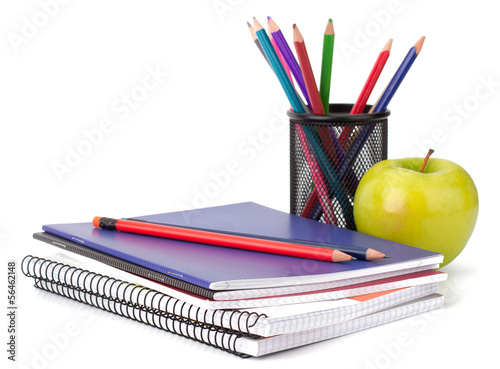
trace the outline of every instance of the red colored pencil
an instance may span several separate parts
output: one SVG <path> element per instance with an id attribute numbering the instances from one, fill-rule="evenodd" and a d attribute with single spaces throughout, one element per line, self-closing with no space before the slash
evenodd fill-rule
<path id="1" fill-rule="evenodd" d="M 293 28 L 293 40 L 295 47 L 297 55 L 306 86 L 307 91 L 310 99 L 311 107 L 313 114 L 324 115 L 325 113 L 315 79 L 306 48 L 303 37 L 300 32 L 296 25 L 294 23 Z"/>
<path id="2" fill-rule="evenodd" d="M 376 83 L 388 59 L 392 45 L 393 40 L 391 38 L 383 48 L 380 53 L 373 67 L 369 76 L 366 81 L 364 86 L 356 102 L 351 110 L 350 114 L 361 114 L 364 110 L 368 99 L 371 94 Z M 339 140 L 345 150 L 349 145 L 349 140 L 348 138 L 352 131 L 352 127 L 346 126 L 343 130 L 339 137 Z"/>
<path id="3" fill-rule="evenodd" d="M 383 69 L 390 54 L 393 39 L 390 39 L 381 51 L 364 86 L 355 104 L 352 109 L 350 114 L 361 114 L 366 106 L 366 103 Z"/>
<path id="4" fill-rule="evenodd" d="M 241 249 L 298 257 L 333 262 L 338 262 L 352 260 L 352 256 L 335 249 L 284 242 L 240 236 L 209 231 L 196 230 L 194 229 L 137 221 L 99 217 L 93 218 L 93 225 L 99 228 L 173 239 Z"/>

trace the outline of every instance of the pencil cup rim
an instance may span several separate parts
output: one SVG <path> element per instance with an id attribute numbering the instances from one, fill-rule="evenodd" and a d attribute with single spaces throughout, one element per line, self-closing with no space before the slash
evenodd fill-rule
<path id="1" fill-rule="evenodd" d="M 297 113 L 290 110 L 286 111 L 288 116 L 292 122 L 297 123 L 305 122 L 312 123 L 333 123 L 337 124 L 342 123 L 353 124 L 357 125 L 365 123 L 374 123 L 386 120 L 390 113 L 389 109 L 379 113 L 367 113 L 371 107 L 371 105 L 367 105 L 365 109 L 365 113 L 353 115 L 349 114 L 354 104 L 330 104 L 330 113 L 327 115 L 321 115 Z"/>

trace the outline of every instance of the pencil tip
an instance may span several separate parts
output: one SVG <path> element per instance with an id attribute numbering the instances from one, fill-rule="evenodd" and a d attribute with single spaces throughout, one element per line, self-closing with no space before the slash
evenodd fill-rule
<path id="1" fill-rule="evenodd" d="M 247 25 L 250 29 L 252 26 L 250 23 L 250 22 L 247 21 Z"/>
<path id="2" fill-rule="evenodd" d="M 416 52 L 418 55 L 421 50 L 423 45 L 423 44 L 425 40 L 425 36 L 422 36 L 415 44 L 414 46 L 416 47 Z"/>
<path id="3" fill-rule="evenodd" d="M 296 24 L 294 24 L 293 27 L 293 42 L 297 42 L 301 43 L 305 41 L 304 40 Z"/>
<path id="4" fill-rule="evenodd" d="M 382 259 L 386 257 L 386 254 L 383 253 L 373 249 L 369 248 L 366 253 L 366 256 L 368 260 Z"/>
<path id="5" fill-rule="evenodd" d="M 341 262 L 350 261 L 355 259 L 354 257 L 341 251 L 334 249 L 332 255 L 332 261 L 335 262 Z"/>
<path id="6" fill-rule="evenodd" d="M 390 51 L 392 47 L 393 39 L 391 39 L 393 38 L 389 39 L 385 46 L 384 45 L 383 51 L 387 51 L 386 50 Z"/>
<path id="7" fill-rule="evenodd" d="M 325 35 L 334 35 L 334 29 L 332 19 L 329 19 L 329 20 L 326 27 L 325 31 Z"/>
<path id="8" fill-rule="evenodd" d="M 267 16 L 268 21 L 272 18 L 269 16 Z"/>
<path id="9" fill-rule="evenodd" d="M 253 17 L 253 20 L 256 31 L 262 29 L 262 27 L 255 17 Z"/>

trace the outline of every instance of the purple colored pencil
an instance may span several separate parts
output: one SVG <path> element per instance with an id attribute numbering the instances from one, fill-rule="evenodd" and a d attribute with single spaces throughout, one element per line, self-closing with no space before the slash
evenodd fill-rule
<path id="1" fill-rule="evenodd" d="M 300 66 L 297 61 L 294 55 L 282 33 L 280 29 L 272 19 L 271 17 L 268 17 L 268 21 L 269 31 L 272 35 L 293 75 L 309 106 L 311 105 L 309 97 L 305 83 Z"/>

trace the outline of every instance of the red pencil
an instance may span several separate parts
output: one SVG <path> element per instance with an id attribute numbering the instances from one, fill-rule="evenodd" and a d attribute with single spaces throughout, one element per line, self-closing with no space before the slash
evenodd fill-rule
<path id="1" fill-rule="evenodd" d="M 335 249 L 262 239 L 234 235 L 165 225 L 137 221 L 99 217 L 93 218 L 93 225 L 99 228 L 173 239 L 241 249 L 305 258 L 333 262 L 338 262 L 352 260 L 352 256 Z"/>
<path id="2" fill-rule="evenodd" d="M 311 107 L 313 114 L 324 115 L 325 113 L 315 79 L 308 55 L 305 45 L 303 37 L 295 24 L 293 26 L 293 40 L 304 80 L 305 82 L 307 91 L 310 99 Z"/>
<path id="3" fill-rule="evenodd" d="M 388 59 L 392 45 L 393 40 L 391 38 L 383 48 L 380 53 L 362 90 L 356 102 L 351 110 L 350 114 L 361 114 L 364 110 L 368 99 L 371 94 L 376 83 Z M 343 130 L 339 137 L 339 140 L 345 150 L 349 145 L 349 141 L 348 137 L 352 131 L 352 127 L 346 126 Z"/>
<path id="4" fill-rule="evenodd" d="M 391 38 L 381 51 L 364 86 L 355 104 L 352 109 L 350 114 L 361 114 L 366 106 L 366 103 L 381 73 L 384 67 L 389 56 L 393 40 Z"/>

